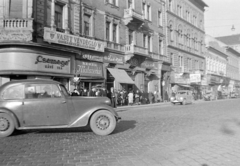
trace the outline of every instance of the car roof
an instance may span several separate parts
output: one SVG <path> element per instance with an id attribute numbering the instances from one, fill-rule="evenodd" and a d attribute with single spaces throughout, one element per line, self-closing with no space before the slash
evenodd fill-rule
<path id="1" fill-rule="evenodd" d="M 49 83 L 56 84 L 60 84 L 59 82 L 49 79 L 23 79 L 21 80 L 16 80 L 10 81 L 6 83 L 1 86 L 0 85 L 0 90 L 8 86 L 20 84 L 25 83 Z"/>

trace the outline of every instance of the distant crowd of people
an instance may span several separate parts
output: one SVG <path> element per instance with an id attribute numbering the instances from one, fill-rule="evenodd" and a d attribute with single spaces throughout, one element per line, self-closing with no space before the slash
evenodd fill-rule
<path id="1" fill-rule="evenodd" d="M 157 91 L 151 92 L 140 92 L 139 90 L 133 91 L 132 89 L 126 90 L 118 90 L 111 88 L 110 91 L 109 91 L 104 88 L 97 88 L 93 87 L 89 92 L 87 89 L 80 89 L 80 91 L 79 92 L 76 88 L 71 94 L 73 96 L 84 96 L 103 97 L 108 97 L 111 101 L 113 107 L 128 105 L 132 105 L 149 104 L 160 102 L 161 100 Z"/>

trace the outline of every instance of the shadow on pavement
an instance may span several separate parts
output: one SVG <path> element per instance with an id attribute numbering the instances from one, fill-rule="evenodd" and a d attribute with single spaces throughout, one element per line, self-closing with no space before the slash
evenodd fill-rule
<path id="1" fill-rule="evenodd" d="M 133 129 L 136 127 L 136 121 L 134 120 L 123 120 L 118 123 L 116 128 L 114 132 L 112 133 L 114 134 L 123 132 L 128 130 Z"/>

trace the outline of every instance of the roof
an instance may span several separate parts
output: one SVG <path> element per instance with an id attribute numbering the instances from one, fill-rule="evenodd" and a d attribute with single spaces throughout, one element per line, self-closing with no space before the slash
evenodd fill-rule
<path id="1" fill-rule="evenodd" d="M 47 79 L 23 79 L 21 80 L 14 80 L 6 83 L 1 86 L 0 85 L 0 89 L 2 89 L 4 87 L 15 84 L 28 83 L 50 83 L 59 84 L 59 82 L 53 80 Z"/>
<path id="2" fill-rule="evenodd" d="M 240 34 L 238 34 L 236 35 L 224 36 L 220 37 L 216 37 L 216 39 L 217 39 L 224 43 L 228 45 L 233 45 L 240 44 Z"/>

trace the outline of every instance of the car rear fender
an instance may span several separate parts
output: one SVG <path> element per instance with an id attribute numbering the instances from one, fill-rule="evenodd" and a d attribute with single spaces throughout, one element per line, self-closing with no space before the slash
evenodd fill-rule
<path id="1" fill-rule="evenodd" d="M 18 120 L 17 119 L 16 115 L 10 110 L 5 108 L 0 108 L 0 114 L 3 113 L 5 113 L 12 117 L 12 118 L 14 122 L 16 130 L 18 128 L 19 128 L 20 125 L 18 124 L 20 124 Z"/>
<path id="2" fill-rule="evenodd" d="M 70 124 L 70 127 L 76 127 L 87 126 L 92 115 L 96 112 L 100 110 L 106 110 L 110 112 L 117 118 L 119 117 L 117 113 L 116 113 L 112 107 L 108 106 L 104 106 L 106 105 L 102 106 L 95 107 L 91 109 L 81 116 L 76 119 L 75 121 Z"/>

